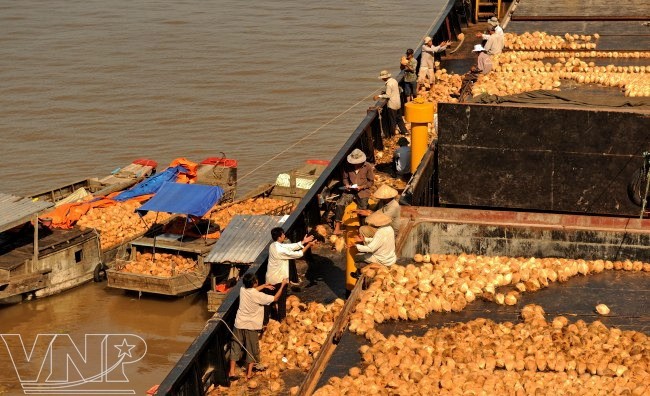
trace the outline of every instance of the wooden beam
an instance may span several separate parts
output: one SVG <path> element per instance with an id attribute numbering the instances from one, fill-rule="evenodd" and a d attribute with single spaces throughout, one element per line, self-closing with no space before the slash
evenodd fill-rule
<path id="1" fill-rule="evenodd" d="M 335 349 L 341 338 L 343 333 L 347 328 L 350 314 L 356 305 L 367 279 L 365 276 L 361 276 L 352 291 L 339 315 L 335 321 L 326 341 L 321 348 L 317 357 L 310 369 L 305 379 L 299 388 L 298 395 L 303 396 L 310 396 L 314 391 Z"/>
<path id="2" fill-rule="evenodd" d="M 33 245 L 34 245 L 32 265 L 31 266 L 31 271 L 34 271 L 38 266 L 38 254 L 39 250 L 38 241 L 38 214 L 34 214 L 33 216 L 34 234 L 34 240 Z"/>

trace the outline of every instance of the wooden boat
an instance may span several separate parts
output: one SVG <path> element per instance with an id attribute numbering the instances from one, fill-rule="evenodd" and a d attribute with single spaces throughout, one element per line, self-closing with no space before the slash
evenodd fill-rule
<path id="1" fill-rule="evenodd" d="M 313 185 L 329 163 L 328 161 L 314 160 L 308 160 L 303 166 L 278 175 L 274 184 L 265 184 L 258 187 L 246 196 L 234 202 L 230 206 L 259 198 L 270 198 L 285 201 L 286 204 L 258 213 L 269 218 L 259 220 L 257 227 L 267 228 L 277 226 L 269 216 L 289 215 Z M 245 257 L 255 258 L 257 254 L 239 254 L 235 251 L 233 252 L 237 259 L 233 261 L 214 263 L 211 279 L 207 306 L 209 312 L 216 312 L 228 293 L 223 292 L 224 287 L 217 287 L 218 282 L 222 286 L 233 275 L 231 269 L 235 268 L 237 274 L 250 264 Z M 270 242 L 270 234 L 267 238 L 254 238 L 249 241 L 250 244 L 265 246 Z M 214 249 L 238 249 L 227 242 Z M 242 226 L 238 233 L 251 234 L 246 231 L 246 226 Z M 247 246 L 248 253 L 258 251 L 252 246 Z M 240 235 L 234 234 L 233 242 L 240 238 Z M 241 238 L 246 238 L 251 235 L 241 235 Z"/>
<path id="2" fill-rule="evenodd" d="M 143 237 L 131 242 L 122 257 L 116 259 L 112 268 L 107 270 L 108 287 L 148 293 L 172 296 L 183 296 L 200 290 L 206 281 L 210 268 L 204 264 L 203 258 L 210 250 L 215 240 L 199 238 L 180 241 L 177 234 L 164 234 L 155 238 Z M 193 271 L 176 271 L 173 264 L 169 276 L 151 274 L 127 272 L 127 265 L 135 263 L 137 253 L 148 253 L 146 252 L 160 255 L 165 253 L 194 260 L 196 264 Z M 157 264 L 153 260 L 152 267 Z"/>
<path id="3" fill-rule="evenodd" d="M 90 178 L 67 184 L 54 189 L 42 191 L 28 197 L 34 200 L 42 200 L 54 203 L 58 205 L 70 202 L 76 202 L 89 195 L 98 197 L 107 195 L 114 192 L 124 190 L 134 185 L 152 175 L 156 172 L 157 162 L 146 159 L 137 159 L 130 164 L 122 168 L 118 168 L 109 175 L 102 178 Z"/>
<path id="4" fill-rule="evenodd" d="M 37 215 L 40 211 L 51 206 L 51 203 L 35 202 L 28 199 L 4 194 L 0 194 L 0 217 L 2 221 L 0 225 L 0 303 L 17 303 L 27 298 L 42 297 L 58 293 L 92 280 L 94 268 L 101 262 L 98 236 L 93 230 L 82 231 L 78 229 L 67 230 L 49 229 L 38 224 Z M 32 221 L 37 224 L 36 228 L 32 225 Z"/>
<path id="5" fill-rule="evenodd" d="M 237 180 L 237 161 L 233 159 L 227 158 L 223 152 L 221 157 L 209 157 L 197 164 L 197 173 L 196 184 L 215 186 L 221 186 L 225 192 L 220 202 L 228 203 L 233 201 L 236 192 Z M 116 259 L 118 255 L 132 241 L 142 237 L 152 237 L 162 233 L 163 227 L 173 219 L 173 217 L 151 224 L 148 228 L 141 232 L 125 237 L 120 243 L 101 249 L 101 264 L 95 268 L 94 281 L 100 281 L 106 279 L 106 271 Z M 134 160 L 134 164 L 124 168 L 117 174 L 126 175 L 139 172 L 138 168 L 131 166 L 137 163 Z M 64 191 L 65 187 L 55 190 L 58 191 Z M 100 196 L 101 189 L 95 195 Z M 154 175 L 151 171 L 147 176 Z M 153 162 L 148 160 L 139 160 Z M 128 187 L 136 184 L 134 183 Z"/>

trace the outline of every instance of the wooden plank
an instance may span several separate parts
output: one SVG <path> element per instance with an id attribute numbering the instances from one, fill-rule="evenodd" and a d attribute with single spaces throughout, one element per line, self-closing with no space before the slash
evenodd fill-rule
<path id="1" fill-rule="evenodd" d="M 356 305 L 366 281 L 366 277 L 362 276 L 357 282 L 335 322 L 325 342 L 321 348 L 317 357 L 312 364 L 308 373 L 305 379 L 299 388 L 298 395 L 305 396 L 311 395 L 314 391 L 322 375 L 325 370 L 332 355 L 343 334 L 347 328 L 349 320 L 349 316 Z"/>
<path id="2" fill-rule="evenodd" d="M 208 239 L 206 240 L 202 238 L 193 240 L 175 241 L 150 237 L 141 237 L 131 242 L 132 245 L 137 246 L 151 247 L 155 246 L 158 249 L 166 249 L 170 250 L 188 252 L 200 254 L 207 253 L 211 250 L 212 246 L 216 241 L 215 239 Z"/>

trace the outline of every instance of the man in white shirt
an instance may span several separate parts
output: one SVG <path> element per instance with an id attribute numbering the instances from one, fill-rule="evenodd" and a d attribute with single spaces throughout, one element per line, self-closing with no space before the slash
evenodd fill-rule
<path id="1" fill-rule="evenodd" d="M 395 235 L 391 223 L 391 219 L 387 216 L 379 211 L 373 213 L 365 219 L 366 224 L 377 229 L 371 239 L 362 231 L 356 239 L 356 247 L 359 252 L 363 254 L 363 262 L 354 264 L 358 267 L 356 272 L 351 273 L 352 278 L 358 278 L 360 274 L 360 269 L 371 263 L 377 263 L 386 266 L 390 266 L 396 263 L 395 242 Z"/>
<path id="2" fill-rule="evenodd" d="M 495 17 L 491 17 L 488 21 L 489 26 L 495 30 L 495 34 L 496 34 L 502 37 L 504 36 L 504 32 L 497 18 Z M 481 37 L 484 40 L 488 40 L 490 36 L 491 35 L 487 34 L 477 33 L 477 37 Z"/>
<path id="3" fill-rule="evenodd" d="M 484 47 L 487 54 L 490 55 L 496 55 L 501 54 L 504 46 L 504 36 L 496 33 L 496 29 L 493 25 L 489 29 L 489 34 L 488 38 Z"/>
<path id="4" fill-rule="evenodd" d="M 435 53 L 444 52 L 451 43 L 451 41 L 442 42 L 439 46 L 434 46 L 431 37 L 426 36 L 422 48 L 420 66 L 418 77 L 418 92 L 420 88 L 420 84 L 424 84 L 425 86 L 429 86 L 434 83 L 434 57 Z"/>
<path id="5" fill-rule="evenodd" d="M 396 124 L 399 129 L 401 134 L 404 135 L 409 134 L 401 115 L 401 106 L 400 91 L 398 83 L 387 70 L 382 70 L 380 73 L 379 78 L 383 80 L 386 84 L 385 93 L 374 96 L 374 100 L 378 100 L 380 98 L 388 99 L 387 107 L 388 111 L 388 130 L 384 132 L 385 137 L 389 138 L 395 135 Z"/>
<path id="6" fill-rule="evenodd" d="M 281 227 L 276 227 L 271 230 L 271 235 L 274 242 L 269 246 L 269 252 L 266 276 L 266 282 L 278 288 L 283 279 L 289 278 L 289 260 L 301 258 L 304 254 L 312 245 L 316 243 L 313 236 L 305 236 L 301 242 L 289 244 L 284 244 L 286 237 Z M 287 295 L 286 288 L 279 299 L 267 309 L 267 314 L 264 319 L 267 323 L 269 315 L 274 319 L 281 322 L 286 316 L 286 299 Z"/>
<path id="7" fill-rule="evenodd" d="M 278 287 L 269 284 L 259 285 L 256 276 L 251 273 L 247 273 L 242 277 L 243 286 L 240 290 L 240 295 L 239 306 L 236 314 L 234 334 L 231 344 L 231 348 L 229 374 L 229 380 L 234 381 L 238 379 L 235 372 L 236 362 L 242 359 L 244 353 L 246 353 L 247 373 L 247 380 L 252 377 L 254 364 L 260 362 L 259 339 L 259 333 L 263 326 L 265 307 L 278 300 L 285 290 L 288 279 L 283 279 Z M 274 295 L 269 295 L 261 292 L 264 290 L 269 290 L 274 291 Z"/>

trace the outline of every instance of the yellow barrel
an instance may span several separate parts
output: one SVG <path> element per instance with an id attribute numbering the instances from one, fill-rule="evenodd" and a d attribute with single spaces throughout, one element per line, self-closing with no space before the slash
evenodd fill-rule
<path id="1" fill-rule="evenodd" d="M 356 284 L 356 279 L 351 277 L 349 273 L 356 271 L 355 261 L 354 260 L 355 256 L 358 252 L 355 246 L 348 248 L 347 246 L 351 245 L 354 237 L 358 234 L 358 229 L 360 225 L 360 221 L 357 212 L 356 214 L 357 207 L 356 203 L 352 201 L 346 208 L 342 220 L 342 224 L 345 228 L 346 256 L 346 290 L 351 291 Z"/>
<path id="2" fill-rule="evenodd" d="M 430 102 L 426 102 L 421 98 L 418 97 L 405 105 L 405 117 L 406 121 L 411 123 L 411 172 L 414 173 L 417 168 L 427 149 L 428 145 L 428 124 L 433 122 L 434 118 L 434 104 Z"/>

